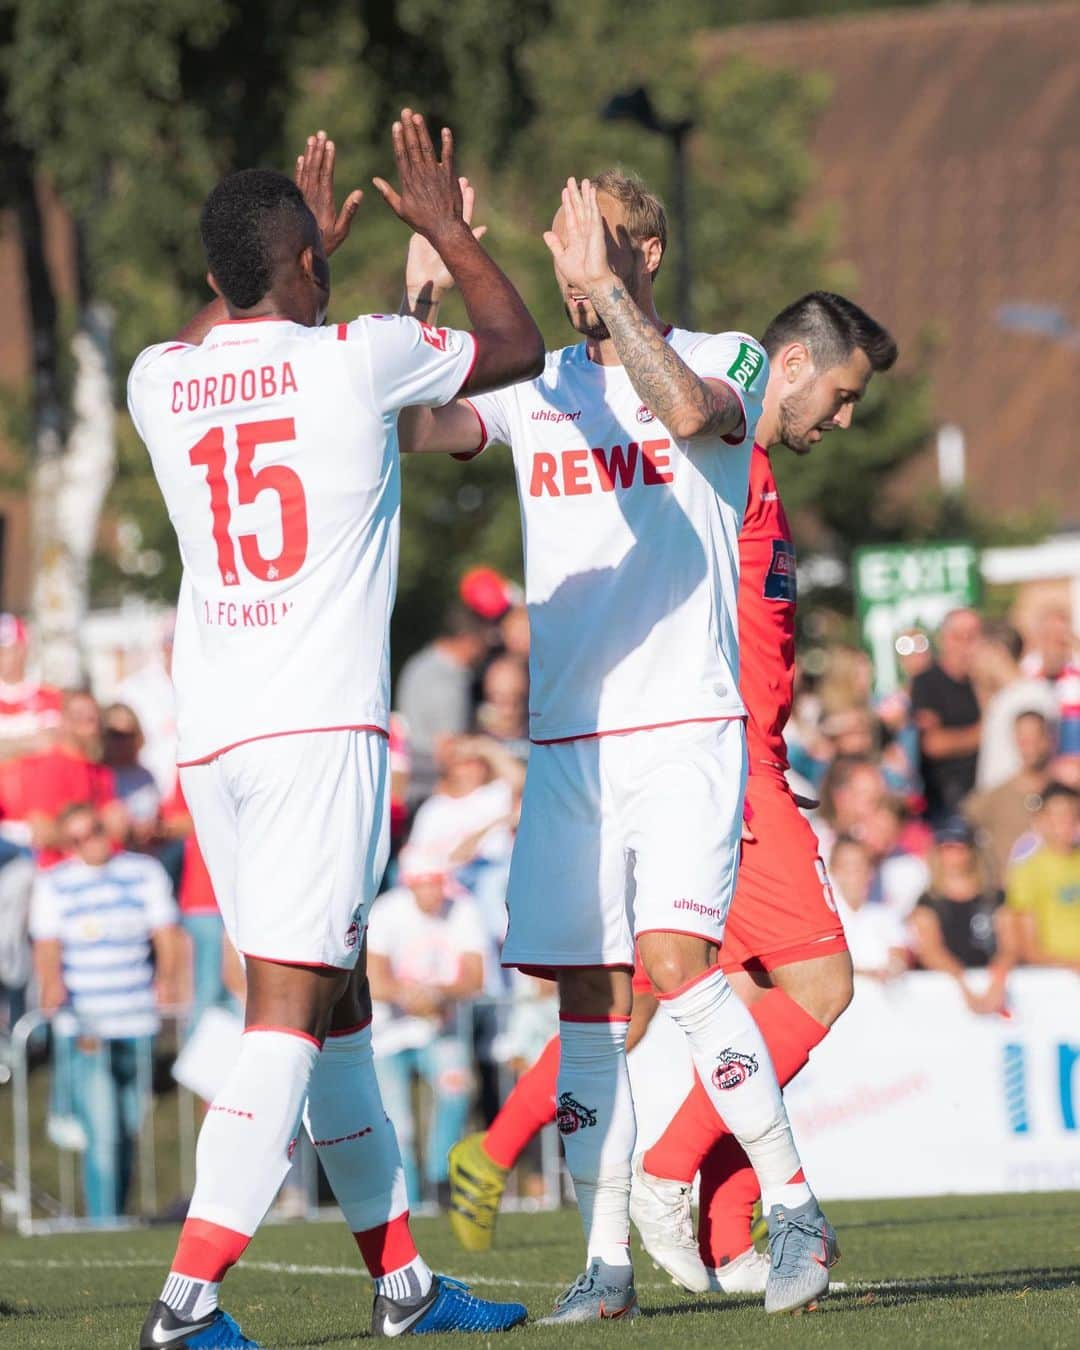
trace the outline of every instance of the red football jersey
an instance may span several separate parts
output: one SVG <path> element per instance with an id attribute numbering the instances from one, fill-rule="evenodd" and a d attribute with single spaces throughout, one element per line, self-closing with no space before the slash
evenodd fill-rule
<path id="1" fill-rule="evenodd" d="M 740 689 L 748 712 L 747 729 L 750 772 L 763 762 L 787 769 L 787 753 L 782 733 L 791 713 L 794 678 L 794 633 L 796 598 L 796 556 L 790 527 L 780 500 L 768 452 L 755 443 L 751 460 L 747 509 L 739 536 L 740 570 L 738 617 L 740 648 Z"/>
<path id="2" fill-rule="evenodd" d="M 62 693 L 50 686 L 24 682 L 17 685 L 0 683 L 0 740 L 8 739 L 15 740 L 33 736 L 42 731 L 53 729 L 60 724 L 62 705 Z"/>
<path id="3" fill-rule="evenodd" d="M 20 759 L 20 819 L 38 813 L 57 818 L 68 805 L 86 803 L 100 809 L 116 801 L 115 779 L 109 768 L 62 747 L 55 747 L 43 753 Z M 38 861 L 40 867 L 50 867 L 65 855 L 58 850 L 49 848 L 40 850 Z"/>

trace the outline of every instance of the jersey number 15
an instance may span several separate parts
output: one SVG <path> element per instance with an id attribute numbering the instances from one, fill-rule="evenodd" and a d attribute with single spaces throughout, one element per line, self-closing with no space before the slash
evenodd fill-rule
<path id="1" fill-rule="evenodd" d="M 255 578 L 270 582 L 288 579 L 302 568 L 308 549 L 308 525 L 305 493 L 299 476 L 285 465 L 268 465 L 256 471 L 252 468 L 255 451 L 258 445 L 295 441 L 295 426 L 292 417 L 241 424 L 236 427 L 237 455 L 235 469 L 237 500 L 240 505 L 250 505 L 264 490 L 276 493 L 280 502 L 282 538 L 281 549 L 276 558 L 263 557 L 255 533 L 241 534 L 237 540 L 245 569 Z M 217 552 L 217 563 L 222 583 L 227 586 L 241 584 L 231 526 L 224 427 L 214 427 L 188 452 L 192 466 L 205 468 L 210 497 L 213 537 Z"/>

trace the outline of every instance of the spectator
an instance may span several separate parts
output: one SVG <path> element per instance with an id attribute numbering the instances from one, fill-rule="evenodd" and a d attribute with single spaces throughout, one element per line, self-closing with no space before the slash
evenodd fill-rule
<path id="1" fill-rule="evenodd" d="M 447 861 L 406 848 L 401 855 L 403 885 L 380 896 L 372 908 L 368 934 L 368 970 L 374 1007 L 373 1042 L 384 1105 L 398 1133 L 410 1204 L 420 1200 L 420 1173 L 415 1154 L 416 1132 L 411 1101 L 411 1082 L 414 1072 L 429 1086 L 432 1099 L 430 1125 L 423 1152 L 428 1183 L 440 1189 L 447 1183 L 447 1151 L 465 1130 L 472 1084 L 469 1043 L 465 1020 L 458 1015 L 461 1004 L 479 994 L 483 987 L 486 938 L 480 913 L 468 897 L 450 898 Z"/>
<path id="2" fill-rule="evenodd" d="M 1080 664 L 1080 647 L 1073 632 L 1071 616 L 1067 608 L 1051 605 L 1040 613 L 1035 623 L 1033 640 L 1021 663 L 1022 672 L 1027 676 L 1036 677 L 1055 683 L 1068 667 Z"/>
<path id="3" fill-rule="evenodd" d="M 821 843 L 823 855 L 828 854 L 837 835 L 850 835 L 861 839 L 871 816 L 885 798 L 886 790 L 882 771 L 869 755 L 839 756 L 832 762 L 821 784 L 821 809 L 811 821 Z"/>
<path id="4" fill-rule="evenodd" d="M 522 600 L 516 600 L 499 622 L 499 634 L 502 646 L 506 654 L 528 661 L 530 648 L 530 632 L 527 607 Z"/>
<path id="5" fill-rule="evenodd" d="M 29 636 L 26 623 L 15 615 L 4 613 L 0 615 L 0 760 L 7 760 L 46 749 L 49 734 L 59 726 L 61 719 L 62 697 L 59 690 L 27 678 Z"/>
<path id="6" fill-rule="evenodd" d="M 956 818 L 937 832 L 930 862 L 931 884 L 919 900 L 911 918 L 917 958 L 924 969 L 944 972 L 956 979 L 968 1008 L 975 1013 L 1002 1012 L 1005 1005 L 1006 962 L 996 961 L 999 943 L 998 935 L 1003 894 L 992 885 L 978 853 L 972 831 L 962 818 Z M 976 993 L 967 985 L 967 969 L 991 967 L 991 980 L 983 993 Z"/>
<path id="7" fill-rule="evenodd" d="M 452 607 L 440 636 L 405 662 L 397 684 L 397 706 L 408 727 L 412 757 L 409 797 L 410 806 L 420 802 L 434 789 L 441 766 L 441 754 L 450 738 L 467 732 L 472 722 L 472 681 L 491 645 L 492 629 L 490 623 L 459 602 Z"/>
<path id="8" fill-rule="evenodd" d="M 26 1010 L 26 992 L 31 972 L 30 947 L 28 936 L 29 903 L 35 875 L 35 867 L 27 851 L 0 838 L 0 1043 L 8 1038 L 13 1027 Z M 4 1058 L 0 1052 L 0 1064 Z"/>
<path id="9" fill-rule="evenodd" d="M 1037 712 L 1050 722 L 1057 722 L 1058 700 L 1054 689 L 1044 680 L 1023 675 L 1020 665 L 1023 644 L 1019 633 L 1006 623 L 987 626 L 975 649 L 973 670 L 982 708 L 982 726 L 976 770 L 976 789 L 985 792 L 1002 784 L 1021 770 L 1021 760 L 1014 732 L 1017 717 L 1024 712 Z"/>
<path id="10" fill-rule="evenodd" d="M 921 772 L 925 790 L 928 817 L 933 825 L 941 824 L 959 810 L 962 800 L 974 787 L 981 728 L 980 711 L 971 676 L 975 650 L 981 634 L 981 620 L 969 609 L 956 609 L 946 616 L 939 631 L 939 659 L 912 681 L 911 692 L 913 719 L 920 738 Z"/>
<path id="11" fill-rule="evenodd" d="M 1036 815 L 1042 804 L 1042 795 L 1050 783 L 1054 740 L 1046 717 L 1038 712 L 1026 711 L 1017 716 L 1012 730 L 1019 770 L 1004 782 L 989 791 L 977 792 L 966 799 L 963 805 L 963 815 L 976 831 L 979 843 L 991 864 L 991 879 L 996 886 L 1003 886 L 1007 870 L 1017 843 L 1032 830 Z"/>
<path id="12" fill-rule="evenodd" d="M 19 818 L 27 822 L 40 867 L 49 867 L 63 857 L 59 817 L 72 804 L 89 804 L 99 811 L 109 837 L 119 843 L 128 835 L 128 815 L 117 796 L 113 774 L 101 761 L 101 715 L 95 699 L 88 692 L 76 691 L 64 695 L 62 721 L 51 748 L 20 760 Z"/>
<path id="13" fill-rule="evenodd" d="M 181 925 L 189 940 L 191 951 L 191 997 L 187 1020 L 187 1035 L 191 1034 L 204 1012 L 210 1007 L 231 1005 L 233 1001 L 227 982 L 226 950 L 228 944 L 210 876 L 196 838 L 181 787 L 178 780 L 173 795 L 165 805 L 163 813 L 165 830 L 169 837 L 182 842 L 182 861 L 178 891 L 178 897 Z"/>
<path id="14" fill-rule="evenodd" d="M 885 796 L 866 818 L 862 841 L 867 845 L 874 868 L 870 900 L 885 906 L 899 922 L 904 923 L 928 884 L 929 873 L 923 858 L 910 850 L 905 840 L 909 820 L 906 806 L 899 797 Z"/>
<path id="15" fill-rule="evenodd" d="M 1080 847 L 1077 840 L 1080 827 L 1080 793 L 1056 782 L 1045 789 L 1036 824 L 1042 843 L 1034 854 L 1009 868 L 1005 894 L 1015 933 L 1015 949 L 1026 964 L 1064 967 L 1080 974 Z"/>
<path id="16" fill-rule="evenodd" d="M 390 822 L 391 851 L 395 856 L 404 839 L 408 825 L 408 796 L 412 762 L 407 727 L 402 716 L 392 712 L 389 722 L 389 752 L 391 783 Z"/>
<path id="17" fill-rule="evenodd" d="M 103 737 L 103 762 L 112 774 L 117 797 L 127 813 L 129 825 L 128 843 L 133 847 L 144 850 L 156 838 L 162 798 L 154 776 L 138 759 L 145 743 L 140 724 L 133 710 L 124 703 L 112 703 L 102 713 Z"/>
<path id="18" fill-rule="evenodd" d="M 163 800 L 172 792 L 176 776 L 176 758 L 177 736 L 175 698 L 171 677 L 175 614 L 169 613 L 162 619 L 159 648 L 132 674 L 121 683 L 117 691 L 118 699 L 132 709 L 142 729 L 144 741 L 141 751 L 141 761 L 153 775 Z"/>
<path id="19" fill-rule="evenodd" d="M 868 849 L 861 841 L 850 836 L 840 834 L 830 852 L 829 873 L 838 913 L 842 922 L 855 973 L 883 980 L 895 977 L 907 970 L 907 954 L 903 928 L 886 908 L 869 904 L 872 879 L 872 863 Z"/>
<path id="20" fill-rule="evenodd" d="M 69 1006 L 79 1030 L 71 1050 L 73 1107 L 88 1140 L 82 1163 L 86 1213 L 92 1220 L 105 1221 L 123 1212 L 131 1175 L 135 1143 L 149 1087 L 150 1048 L 159 1023 L 156 1005 L 174 1003 L 176 996 L 177 952 L 176 911 L 165 872 L 154 859 L 132 853 L 115 853 L 100 813 L 88 805 L 67 807 L 60 819 L 61 843 L 73 856 L 48 872 L 39 874 L 31 905 L 31 933 L 42 1008 L 47 1014 Z"/>
<path id="21" fill-rule="evenodd" d="M 527 759 L 529 748 L 529 729 L 528 706 L 529 679 L 527 662 L 518 657 L 505 654 L 497 657 L 489 664 L 484 674 L 482 688 L 483 700 L 477 714 L 477 722 L 480 729 L 499 743 L 512 754 L 523 761 Z"/>
<path id="22" fill-rule="evenodd" d="M 438 789 L 417 809 L 409 841 L 420 851 L 451 859 L 454 864 L 462 865 L 477 857 L 499 857 L 509 853 L 514 797 L 525 777 L 522 763 L 487 736 L 461 736 L 449 741 L 444 752 L 446 767 Z"/>

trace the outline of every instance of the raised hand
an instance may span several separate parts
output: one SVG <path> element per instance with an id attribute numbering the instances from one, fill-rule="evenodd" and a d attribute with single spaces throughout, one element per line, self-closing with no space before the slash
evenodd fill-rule
<path id="1" fill-rule="evenodd" d="M 422 234 L 414 233 L 410 239 L 406 260 L 405 279 L 406 296 L 412 299 L 422 295 L 436 299 L 455 285 L 454 279 L 436 249 Z M 475 189 L 466 177 L 459 177 L 458 182 L 462 200 L 462 218 L 466 224 L 471 224 L 475 202 Z M 479 226 L 472 229 L 473 237 L 480 240 L 487 231 L 487 226 Z"/>
<path id="2" fill-rule="evenodd" d="M 547 230 L 543 236 L 559 271 L 567 280 L 586 294 L 593 288 L 611 280 L 613 276 L 608 260 L 604 222 L 599 207 L 596 188 L 586 177 L 579 183 L 571 176 L 562 192 L 562 236 Z"/>
<path id="3" fill-rule="evenodd" d="M 446 232 L 462 222 L 462 192 L 453 166 L 453 135 L 445 126 L 441 134 L 441 159 L 436 159 L 433 145 L 423 116 L 406 107 L 392 129 L 392 140 L 400 185 L 400 194 L 383 178 L 374 178 L 374 185 L 394 212 L 414 230 L 433 242 Z"/>
<path id="4" fill-rule="evenodd" d="M 335 145 L 321 129 L 314 135 L 308 137 L 304 152 L 296 159 L 295 180 L 320 229 L 325 253 L 328 257 L 344 242 L 363 196 L 362 190 L 356 189 L 348 195 L 340 210 L 335 209 L 334 183 Z"/>

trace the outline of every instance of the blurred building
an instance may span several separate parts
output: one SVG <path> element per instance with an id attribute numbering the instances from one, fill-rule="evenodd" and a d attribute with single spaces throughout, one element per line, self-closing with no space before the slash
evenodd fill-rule
<path id="1" fill-rule="evenodd" d="M 1076 467 L 1080 420 L 1080 268 L 1076 260 L 1080 214 L 1080 6 L 1072 2 L 909 9 L 736 28 L 706 38 L 707 61 L 718 65 L 733 53 L 827 77 L 832 94 L 811 141 L 820 185 L 807 209 L 838 205 L 837 257 L 854 265 L 857 298 L 889 324 L 909 350 L 919 332 L 931 328 L 941 339 L 932 362 L 933 413 L 938 426 L 957 426 L 964 437 L 960 456 L 955 436 L 948 454 L 981 508 L 1003 512 L 1046 508 L 1054 524 L 1080 527 L 1080 475 Z M 924 483 L 937 477 L 933 447 L 923 464 Z"/>

